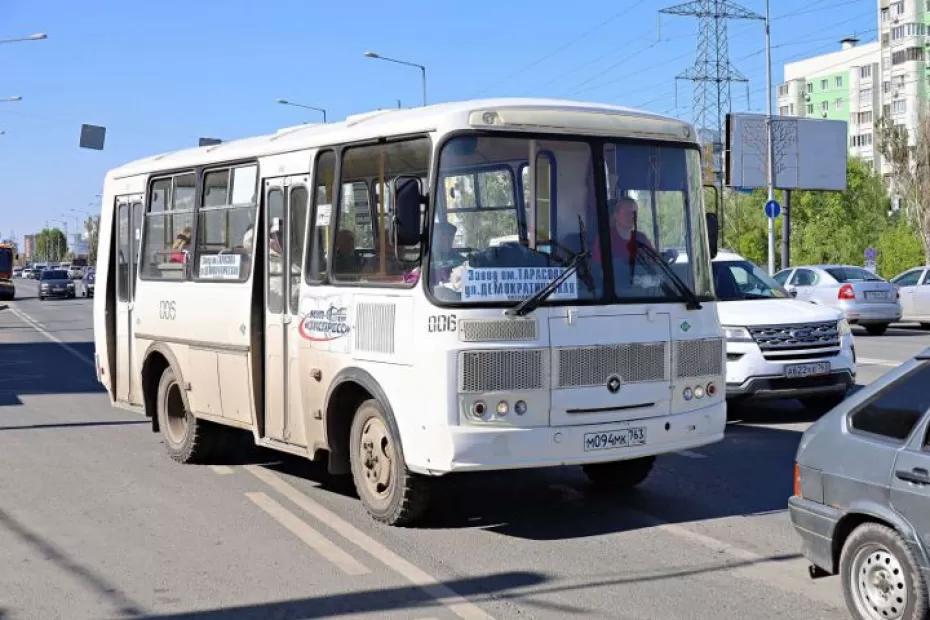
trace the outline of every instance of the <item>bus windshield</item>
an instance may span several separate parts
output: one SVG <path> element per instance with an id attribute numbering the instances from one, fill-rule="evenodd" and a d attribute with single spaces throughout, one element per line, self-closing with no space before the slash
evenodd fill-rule
<path id="1" fill-rule="evenodd" d="M 577 268 L 550 296 L 547 303 L 602 302 L 685 301 L 675 276 L 702 299 L 712 296 L 701 192 L 698 151 L 681 146 L 571 139 L 461 136 L 448 141 L 441 150 L 432 232 L 428 283 L 433 296 L 441 302 L 510 304 L 527 298 L 559 276 L 578 254 L 585 253 Z M 604 161 L 600 175 L 594 163 L 596 156 Z M 606 202 L 597 198 L 600 191 L 607 196 Z"/>

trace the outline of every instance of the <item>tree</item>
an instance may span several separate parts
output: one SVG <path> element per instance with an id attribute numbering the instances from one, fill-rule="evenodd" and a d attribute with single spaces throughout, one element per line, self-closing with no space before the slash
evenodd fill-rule
<path id="1" fill-rule="evenodd" d="M 99 235 L 99 216 L 88 216 L 84 222 L 84 229 L 87 236 L 89 248 L 88 263 L 92 265 L 96 265 L 98 239 Z"/>
<path id="2" fill-rule="evenodd" d="M 68 249 L 67 244 L 67 239 L 61 230 L 57 228 L 46 228 L 36 235 L 36 254 L 47 261 L 60 261 L 66 254 Z"/>
<path id="3" fill-rule="evenodd" d="M 925 262 L 930 263 L 930 112 L 923 110 L 920 115 L 913 136 L 909 136 L 904 125 L 896 125 L 891 118 L 884 116 L 876 123 L 876 134 L 880 152 L 892 168 L 892 192 L 902 200 L 905 216 L 922 241 Z"/>

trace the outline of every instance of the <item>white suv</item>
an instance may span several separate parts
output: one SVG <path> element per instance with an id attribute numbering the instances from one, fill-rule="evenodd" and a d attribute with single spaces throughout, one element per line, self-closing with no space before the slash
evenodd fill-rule
<path id="1" fill-rule="evenodd" d="M 727 397 L 733 400 L 748 397 L 771 398 L 799 398 L 805 405 L 820 408 L 831 407 L 841 401 L 855 380 L 855 359 L 854 342 L 849 325 L 839 310 L 794 299 L 761 269 L 737 254 L 721 250 L 712 262 L 719 316 L 727 338 Z"/>

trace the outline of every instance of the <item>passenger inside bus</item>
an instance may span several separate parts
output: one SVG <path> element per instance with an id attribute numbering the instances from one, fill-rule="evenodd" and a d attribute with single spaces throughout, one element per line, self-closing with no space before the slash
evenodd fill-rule
<path id="1" fill-rule="evenodd" d="M 176 263 L 181 263 L 185 262 L 185 258 L 190 246 L 192 230 L 190 226 L 185 226 L 177 235 L 172 245 L 172 250 L 169 262 Z"/>

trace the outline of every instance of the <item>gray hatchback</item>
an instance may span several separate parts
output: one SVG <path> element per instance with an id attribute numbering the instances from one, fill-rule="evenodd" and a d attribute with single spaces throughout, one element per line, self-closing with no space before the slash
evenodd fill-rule
<path id="1" fill-rule="evenodd" d="M 807 430 L 800 443 L 795 470 L 795 495 L 788 500 L 791 519 L 802 540 L 803 552 L 813 565 L 812 575 L 839 573 L 847 606 L 854 618 L 924 620 L 930 617 L 928 590 L 930 583 L 930 387 L 930 348 L 844 401 Z"/>

